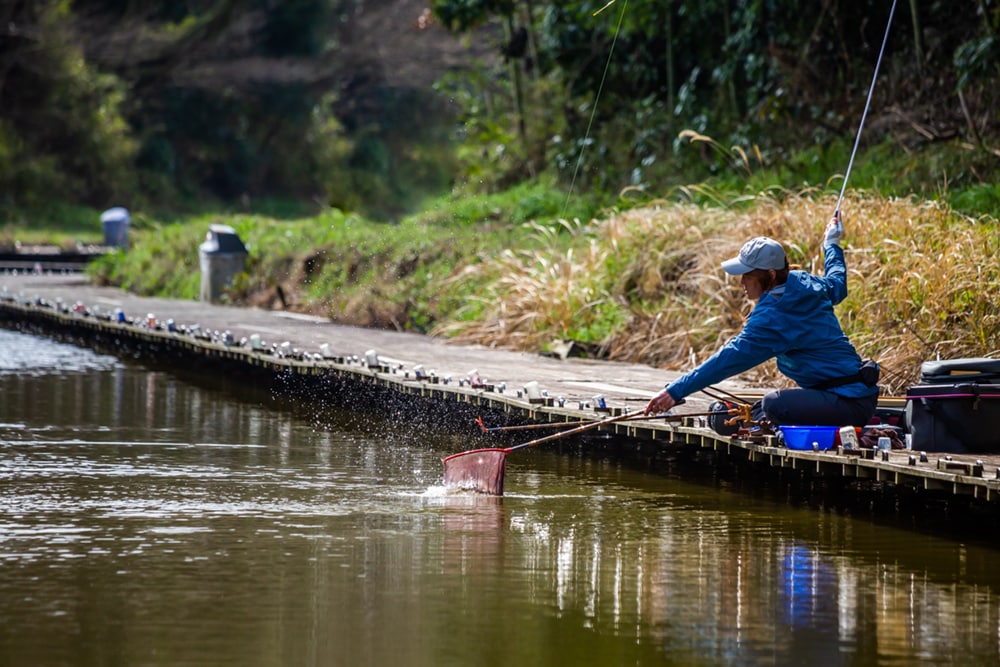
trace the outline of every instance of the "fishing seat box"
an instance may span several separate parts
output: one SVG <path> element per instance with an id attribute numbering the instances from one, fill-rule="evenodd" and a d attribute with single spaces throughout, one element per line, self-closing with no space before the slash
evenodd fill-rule
<path id="1" fill-rule="evenodd" d="M 921 365 L 920 384 L 908 387 L 906 398 L 906 421 L 912 440 L 913 449 L 935 452 L 978 454 L 1000 453 L 1000 359 L 969 358 L 925 362 Z"/>

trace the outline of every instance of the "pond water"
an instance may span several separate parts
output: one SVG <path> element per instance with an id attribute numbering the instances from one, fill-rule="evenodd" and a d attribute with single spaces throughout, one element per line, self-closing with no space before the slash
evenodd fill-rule
<path id="1" fill-rule="evenodd" d="M 510 455 L 504 498 L 472 496 L 440 487 L 441 457 L 482 443 L 457 434 L 427 432 L 382 418 L 301 404 L 222 378 L 173 373 L 22 333 L 0 330 L 0 627 L 0 665 L 832 665 L 999 664 L 1000 653 L 1000 572 L 997 550 L 780 503 L 706 482 L 684 480 L 614 460 L 537 448 Z"/>

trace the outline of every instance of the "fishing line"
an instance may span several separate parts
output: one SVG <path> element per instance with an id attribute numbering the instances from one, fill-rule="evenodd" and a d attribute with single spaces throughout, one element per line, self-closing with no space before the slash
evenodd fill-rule
<path id="1" fill-rule="evenodd" d="M 859 125 L 854 144 L 835 209 L 835 213 L 840 211 L 840 207 L 842 202 L 851 170 L 859 144 L 862 131 L 866 117 L 868 113 L 879 70 L 890 31 L 894 14 L 896 7 L 896 0 L 893 0 L 884 36 L 874 72 L 871 85 L 869 89 L 865 106 Z"/>
<path id="2" fill-rule="evenodd" d="M 588 143 L 598 104 L 610 67 L 611 60 L 620 31 L 629 0 L 625 0 L 613 38 L 599 88 L 595 97 L 592 110 L 573 175 L 568 193 L 563 208 L 564 215 L 575 187 L 575 183 L 582 164 L 585 150 Z M 612 0 L 594 14 L 595 16 L 612 4 L 616 0 Z"/>

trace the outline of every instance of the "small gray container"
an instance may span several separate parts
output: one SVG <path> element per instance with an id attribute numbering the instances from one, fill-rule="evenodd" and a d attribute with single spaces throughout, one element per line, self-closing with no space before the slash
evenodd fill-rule
<path id="1" fill-rule="evenodd" d="M 104 211 L 100 217 L 103 228 L 104 238 L 104 245 L 110 247 L 115 247 L 126 248 L 128 244 L 128 231 L 130 223 L 130 213 L 126 208 L 120 207 L 114 207 Z"/>
<path id="2" fill-rule="evenodd" d="M 205 240 L 199 247 L 201 278 L 200 301 L 217 302 L 225 289 L 232 281 L 235 276 L 244 272 L 248 251 L 232 227 L 214 224 L 210 228 Z"/>

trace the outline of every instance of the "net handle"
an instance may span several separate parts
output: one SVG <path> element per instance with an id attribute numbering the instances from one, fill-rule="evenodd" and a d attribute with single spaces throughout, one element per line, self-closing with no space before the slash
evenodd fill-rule
<path id="1" fill-rule="evenodd" d="M 643 413 L 624 413 L 619 415 L 596 421 L 574 428 L 539 438 L 507 448 L 505 451 L 509 453 L 518 449 L 529 447 L 562 438 L 610 424 L 620 421 L 631 419 L 636 419 Z"/>

